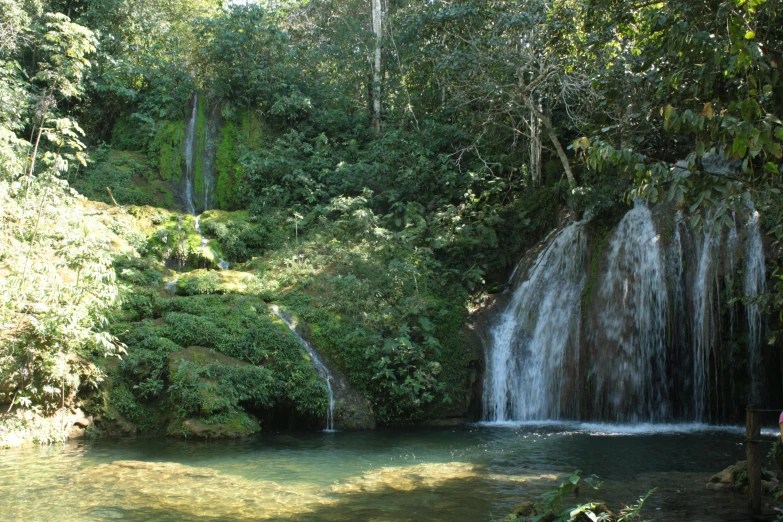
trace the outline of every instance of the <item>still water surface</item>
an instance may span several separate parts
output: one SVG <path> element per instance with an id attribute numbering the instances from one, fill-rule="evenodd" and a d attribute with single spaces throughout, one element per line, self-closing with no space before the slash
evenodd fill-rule
<path id="1" fill-rule="evenodd" d="M 600 476 L 604 486 L 597 492 L 582 490 L 583 497 L 608 501 L 612 507 L 631 502 L 653 487 L 659 487 L 644 512 L 657 520 L 741 520 L 746 500 L 737 494 L 704 490 L 709 476 L 744 457 L 743 434 L 740 428 L 710 428 L 694 425 L 644 426 L 629 427 L 582 424 L 547 423 L 543 424 L 476 425 L 448 429 L 384 430 L 359 433 L 268 433 L 250 440 L 205 442 L 144 438 L 104 440 L 58 446 L 0 451 L 0 520 L 87 520 L 233 521 L 256 520 L 305 521 L 403 521 L 407 520 L 486 521 L 501 518 L 518 502 L 531 499 L 556 485 L 556 477 L 575 469 Z M 764 453 L 773 441 L 773 432 L 765 432 Z"/>

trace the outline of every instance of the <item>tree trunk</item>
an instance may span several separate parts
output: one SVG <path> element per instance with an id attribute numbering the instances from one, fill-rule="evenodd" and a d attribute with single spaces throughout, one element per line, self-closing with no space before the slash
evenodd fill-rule
<path id="1" fill-rule="evenodd" d="M 525 97 L 525 102 L 528 108 L 534 116 L 538 118 L 545 128 L 562 164 L 570 186 L 573 188 L 577 186 L 565 151 L 555 133 L 551 121 L 536 107 L 532 98 L 529 95 Z"/>
<path id="2" fill-rule="evenodd" d="M 530 118 L 530 133 L 531 137 L 530 142 L 530 177 L 532 186 L 541 186 L 541 176 L 542 172 L 541 157 L 542 153 L 541 134 L 541 122 L 537 115 L 531 113 Z M 541 109 L 540 101 L 538 101 L 539 109 Z"/>
<path id="3" fill-rule="evenodd" d="M 372 13 L 373 31 L 375 35 L 375 48 L 374 61 L 373 84 L 373 125 L 376 131 L 380 133 L 381 127 L 381 53 L 382 27 L 382 15 L 381 0 L 371 0 L 372 4 Z"/>

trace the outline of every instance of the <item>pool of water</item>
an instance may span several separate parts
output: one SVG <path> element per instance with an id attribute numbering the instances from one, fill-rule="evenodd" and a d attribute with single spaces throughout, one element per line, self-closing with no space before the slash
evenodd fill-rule
<path id="1" fill-rule="evenodd" d="M 703 487 L 711 475 L 744 457 L 742 428 L 692 425 L 646 426 L 615 426 L 569 423 L 474 425 L 457 428 L 324 433 L 269 433 L 247 440 L 204 442 L 149 438 L 117 439 L 0 451 L 0 520 L 161 520 L 257 520 L 396 521 L 413 520 L 476 521 L 502 518 L 518 502 L 529 500 L 554 487 L 558 476 L 576 469 L 599 476 L 604 485 L 598 491 L 581 490 L 582 498 L 603 499 L 614 507 L 634 501 L 653 487 L 659 487 L 644 510 L 656 520 L 741 520 L 746 501 L 741 495 L 707 490 Z M 774 440 L 774 431 L 765 431 L 764 453 Z"/>

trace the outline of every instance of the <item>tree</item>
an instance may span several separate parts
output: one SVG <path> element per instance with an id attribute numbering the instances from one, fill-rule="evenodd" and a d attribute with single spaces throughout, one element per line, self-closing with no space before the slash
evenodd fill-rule
<path id="1" fill-rule="evenodd" d="M 381 0 L 371 0 L 372 4 L 372 24 L 375 37 L 374 54 L 373 81 L 372 89 L 373 95 L 373 125 L 379 134 L 381 130 L 381 57 L 382 31 L 382 24 L 383 12 L 381 6 Z"/>

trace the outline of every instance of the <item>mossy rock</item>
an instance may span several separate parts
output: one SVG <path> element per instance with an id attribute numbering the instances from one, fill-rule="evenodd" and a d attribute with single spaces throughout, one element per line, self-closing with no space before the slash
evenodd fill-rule
<path id="1" fill-rule="evenodd" d="M 172 393 L 172 403 L 178 397 L 185 402 L 172 405 L 181 410 L 170 422 L 167 432 L 171 435 L 202 438 L 234 438 L 249 435 L 260 430 L 258 421 L 239 408 L 235 394 L 229 379 L 222 378 L 231 367 L 233 372 L 253 372 L 264 371 L 253 365 L 201 346 L 192 346 L 170 354 L 168 358 L 172 387 L 181 389 L 180 393 Z"/>
<path id="2" fill-rule="evenodd" d="M 180 295 L 213 294 L 246 294 L 253 286 L 255 279 L 252 274 L 245 272 L 230 270 L 222 270 L 218 271 L 201 269 L 198 269 L 181 276 L 177 281 L 176 292 Z"/>
<path id="3" fill-rule="evenodd" d="M 147 245 L 147 251 L 162 261 L 176 265 L 181 269 L 188 268 L 207 268 L 218 269 L 223 256 L 218 242 L 213 240 L 204 241 L 204 238 L 195 227 L 195 219 L 193 215 L 169 212 L 159 209 L 147 210 L 152 207 L 138 207 L 134 209 L 142 223 L 142 229 L 148 234 Z"/>
<path id="4" fill-rule="evenodd" d="M 260 427 L 258 421 L 243 412 L 233 412 L 228 420 L 221 422 L 205 422 L 204 420 L 196 418 L 189 418 L 182 421 L 174 421 L 169 427 L 169 434 L 185 437 L 190 437 L 208 439 L 231 438 L 239 438 L 247 436 L 260 431 Z"/>
<path id="5" fill-rule="evenodd" d="M 247 210 L 230 211 L 222 210 L 212 209 L 206 211 L 201 214 L 201 223 L 211 222 L 224 223 L 235 221 L 248 221 L 249 214 Z"/>
<path id="6" fill-rule="evenodd" d="M 216 363 L 222 364 L 228 366 L 253 366 L 248 363 L 242 361 L 238 359 L 222 354 L 211 349 L 199 346 L 191 346 L 189 347 L 169 354 L 169 371 L 172 373 L 176 372 L 179 366 L 183 361 L 197 364 L 203 366 Z"/>

